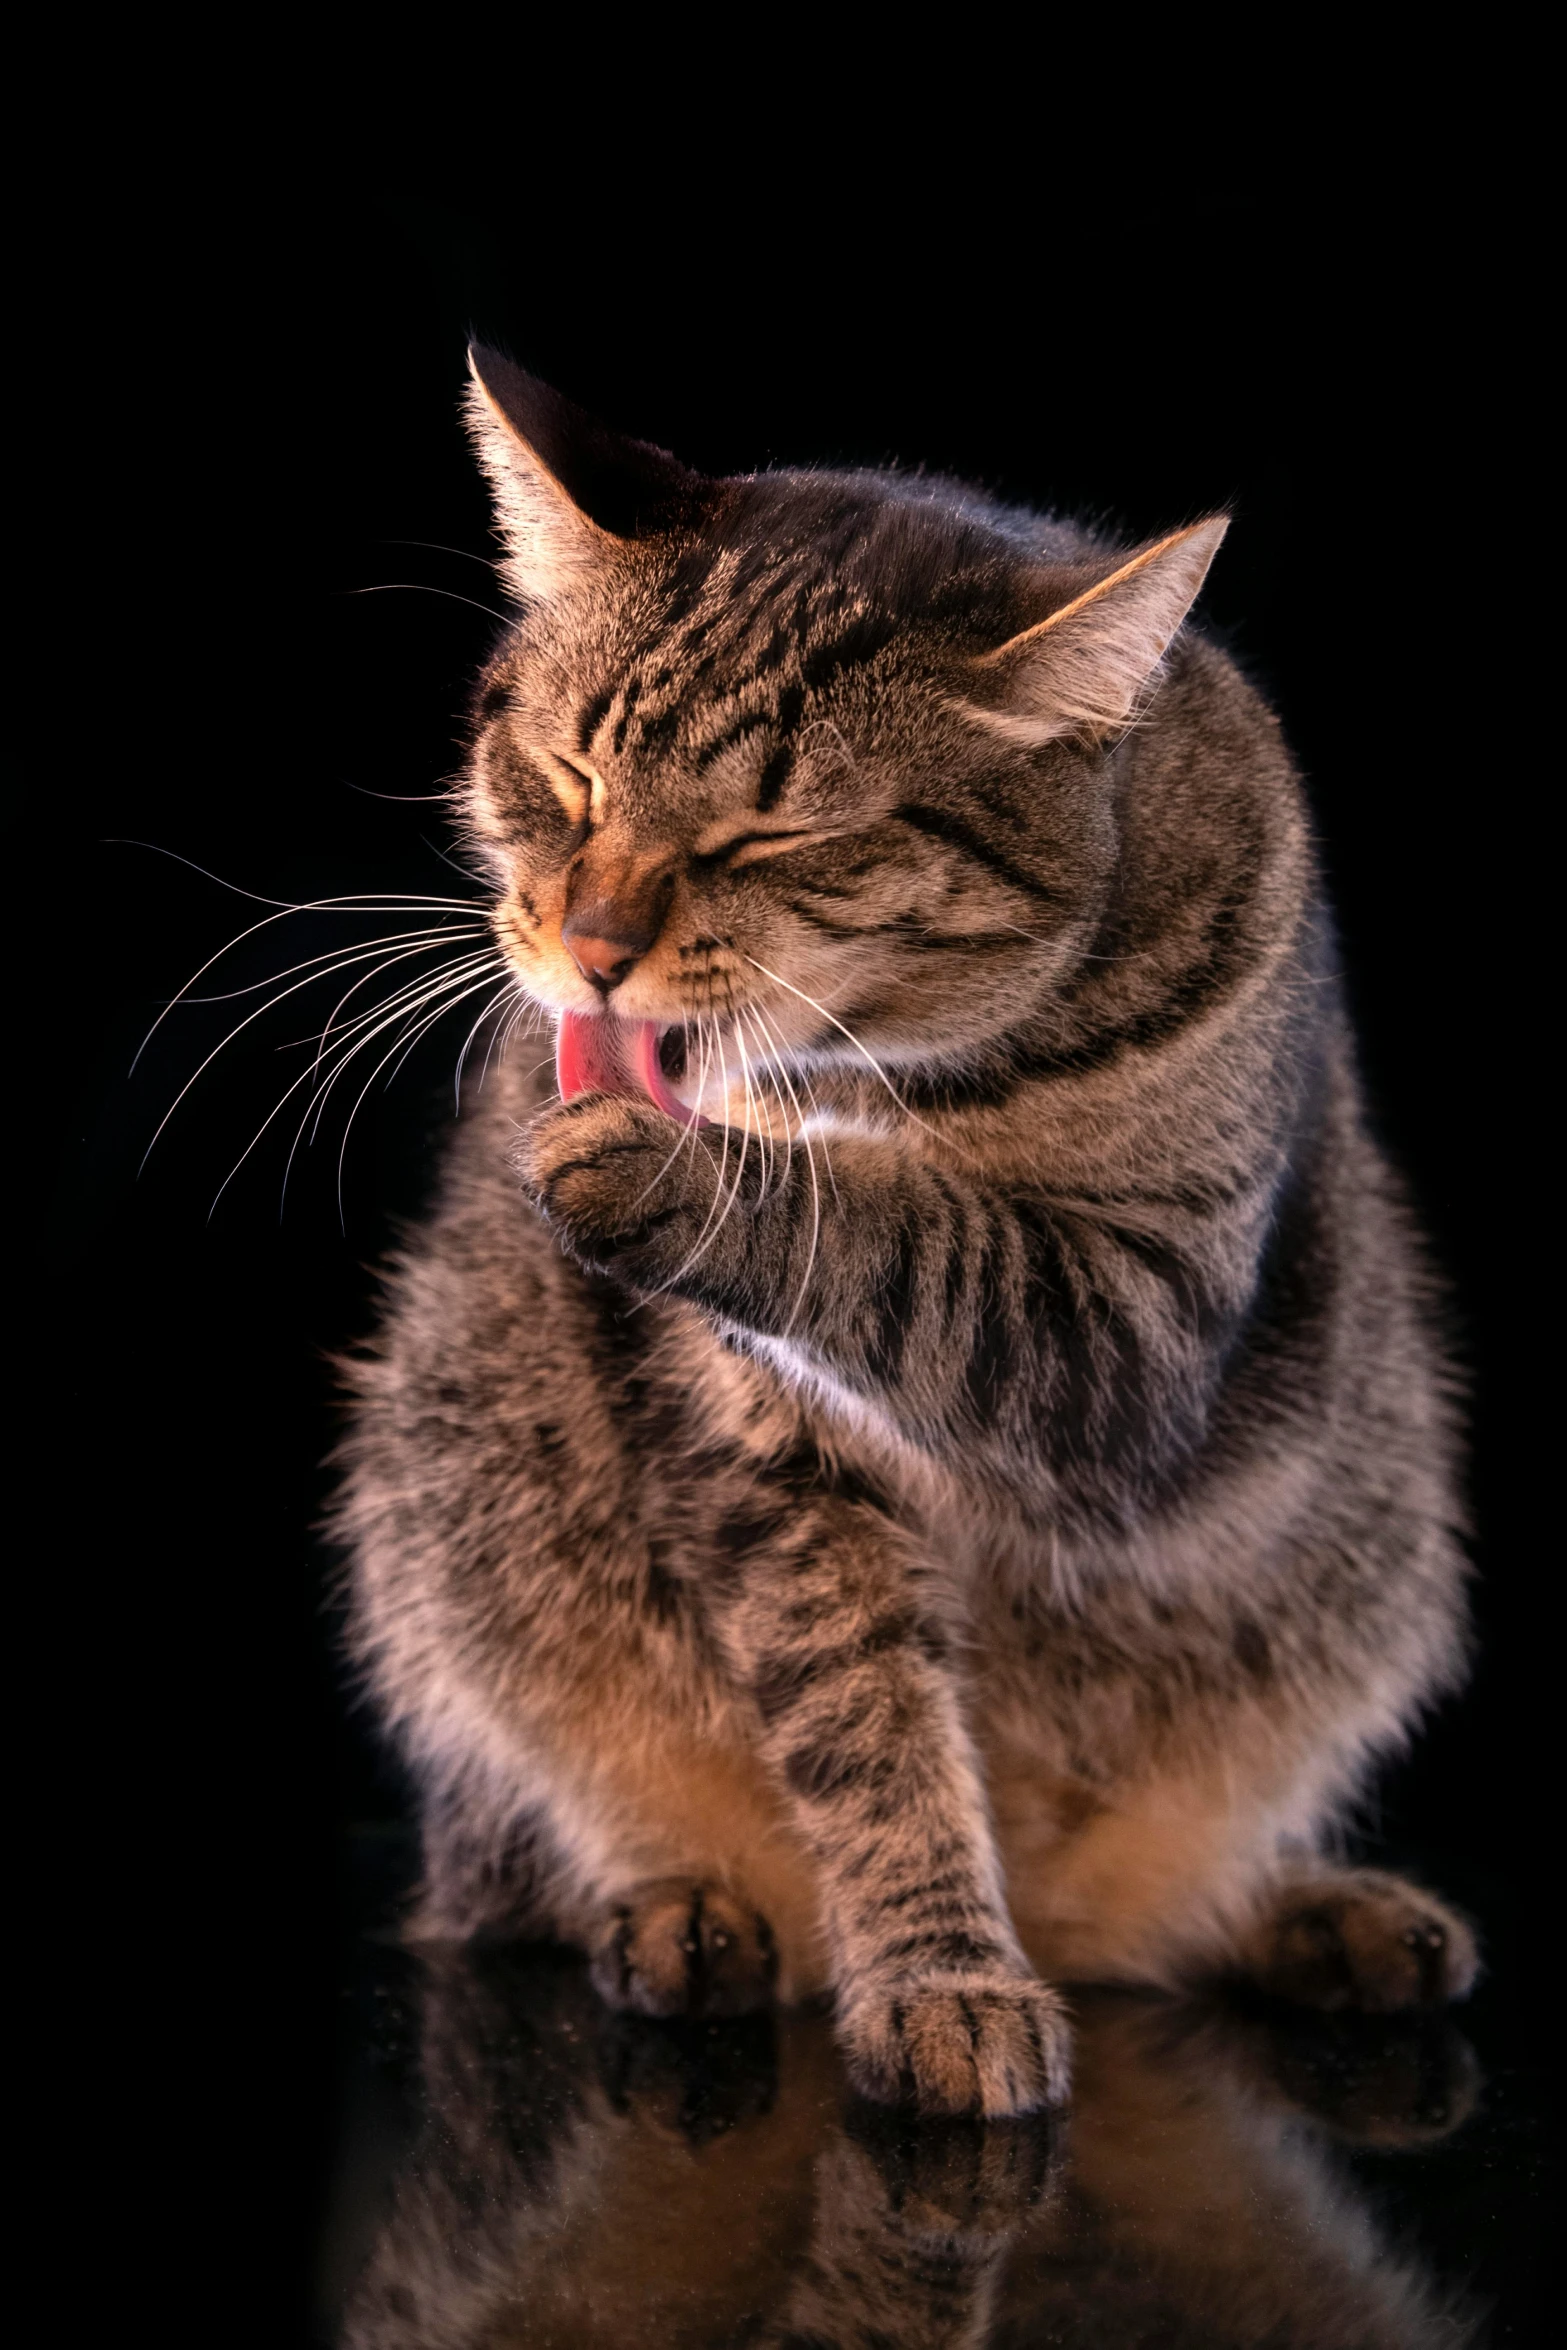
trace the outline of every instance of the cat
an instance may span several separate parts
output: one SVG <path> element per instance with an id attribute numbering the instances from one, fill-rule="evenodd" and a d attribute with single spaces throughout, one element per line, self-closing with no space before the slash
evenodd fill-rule
<path id="1" fill-rule="evenodd" d="M 1454 1394 L 1431 1281 L 1402 1191 L 1367 1129 L 1304 796 L 1273 712 L 1188 616 L 1227 527 L 1213 516 L 1134 549 L 922 473 L 810 470 L 711 480 L 598 424 L 497 353 L 473 351 L 468 417 L 495 499 L 516 614 L 482 677 L 462 798 L 467 843 L 493 885 L 492 924 L 522 995 L 558 1021 L 555 1079 L 509 1060 L 460 1126 L 436 1212 L 393 1270 L 383 1330 L 355 1367 L 340 1525 L 352 1552 L 354 1640 L 368 1687 L 421 1787 L 425 1880 L 414 1931 L 433 1940 L 547 1934 L 586 1950 L 604 2000 L 649 2015 L 726 2015 L 827 1993 L 857 2089 L 931 2113 L 1011 2116 L 1062 2101 L 1071 2072 L 1064 1980 L 1176 1987 L 1233 1975 L 1303 2003 L 1389 2011 L 1462 1997 L 1479 1963 L 1468 1922 L 1416 1885 L 1330 1857 L 1372 1769 L 1461 1676 L 1467 1645 Z"/>
<path id="2" fill-rule="evenodd" d="M 1097 1991 L 1078 2000 L 1079 2085 L 1069 2130 L 1047 2119 L 927 2122 L 844 2103 L 825 2019 L 799 2014 L 716 2026 L 666 2027 L 604 2012 L 576 1966 L 555 1952 L 434 1952 L 419 1969 L 419 2090 L 385 2163 L 390 2189 L 377 2211 L 365 2194 L 364 2133 L 338 2238 L 334 2298 L 350 2350 L 424 2350 L 424 2345 L 673 2343 L 906 2350 L 1009 2344 L 1269 2346 L 1279 2350 L 1451 2350 L 1479 2338 L 1481 2310 L 1440 2287 L 1345 2171 L 1341 2148 L 1429 2149 L 1464 2121 L 1477 2091 L 1471 2052 L 1445 2018 L 1319 2019 Z M 369 2142 L 388 2142 L 383 2088 Z"/>

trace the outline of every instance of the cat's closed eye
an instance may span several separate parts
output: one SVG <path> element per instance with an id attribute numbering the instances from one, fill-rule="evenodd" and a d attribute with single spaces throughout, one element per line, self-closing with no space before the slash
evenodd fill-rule
<path id="1" fill-rule="evenodd" d="M 574 847 L 580 845 L 590 830 L 596 777 L 571 756 L 552 750 L 545 753 L 540 763 L 555 794 L 575 830 Z"/>
<path id="2" fill-rule="evenodd" d="M 733 837 L 709 849 L 697 851 L 695 861 L 702 866 L 725 869 L 754 862 L 761 858 L 776 855 L 821 837 L 807 828 L 785 831 L 744 833 Z"/>

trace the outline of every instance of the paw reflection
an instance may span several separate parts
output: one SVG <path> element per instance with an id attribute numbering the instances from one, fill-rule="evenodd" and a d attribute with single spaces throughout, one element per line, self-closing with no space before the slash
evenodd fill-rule
<path id="1" fill-rule="evenodd" d="M 342 2339 L 355 2350 L 600 2345 L 883 2345 L 885 2350 L 1020 2350 L 1038 2343 L 1122 2350 L 1151 2343 L 1279 2350 L 1450 2350 L 1477 2337 L 1473 2321 L 1386 2240 L 1346 2168 L 1345 2146 L 1422 2147 L 1459 2126 L 1479 2092 L 1472 2052 L 1444 2017 L 1295 2016 L 1079 1994 L 1076 2101 L 1064 2119 L 916 2121 L 859 2103 L 846 2090 L 826 2018 L 794 2015 L 664 2023 L 604 2011 L 579 1964 L 557 1955 L 524 1953 L 444 1960 L 423 1970 L 417 1994 L 423 2121 L 350 2302 Z"/>

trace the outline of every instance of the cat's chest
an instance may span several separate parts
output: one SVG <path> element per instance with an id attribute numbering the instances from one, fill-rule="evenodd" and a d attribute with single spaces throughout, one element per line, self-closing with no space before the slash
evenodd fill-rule
<path id="1" fill-rule="evenodd" d="M 690 1358 L 688 1395 L 718 1444 L 730 1451 L 738 1477 L 770 1482 L 782 1460 L 800 1490 L 846 1488 L 878 1498 L 890 1516 L 917 1537 L 933 1572 L 957 1593 L 1020 1571 L 1027 1580 L 1048 1572 L 1055 1536 L 911 1444 L 889 1418 L 791 1356 L 780 1360 L 779 1348 L 727 1342 L 705 1330 L 701 1349 Z"/>

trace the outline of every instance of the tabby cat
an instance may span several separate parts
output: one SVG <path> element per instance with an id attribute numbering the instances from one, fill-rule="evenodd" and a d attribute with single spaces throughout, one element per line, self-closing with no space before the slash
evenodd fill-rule
<path id="1" fill-rule="evenodd" d="M 1214 517 L 1132 550 L 927 474 L 803 470 L 712 480 L 602 427 L 500 356 L 476 349 L 469 411 L 519 608 L 483 677 L 464 789 L 467 838 L 493 881 L 492 927 L 525 996 L 558 1020 L 554 1084 L 515 1055 L 460 1128 L 438 1212 L 395 1270 L 382 1340 L 358 1368 L 343 1510 L 365 1674 L 422 1787 L 425 1881 L 416 1930 L 432 1938 L 553 1935 L 588 1950 L 602 1997 L 645 2014 L 727 2014 L 829 1990 L 850 2076 L 865 2094 L 935 2112 L 1013 2114 L 1062 2100 L 1070 2077 L 1063 1978 L 1162 1985 L 1242 1973 L 1285 1999 L 1390 2010 L 1461 1996 L 1477 1963 L 1463 1920 L 1413 1885 L 1326 1857 L 1372 1766 L 1458 1676 L 1465 1640 L 1449 1388 L 1409 1214 L 1366 1125 L 1302 793 L 1274 715 L 1188 615 L 1226 528 Z"/>

